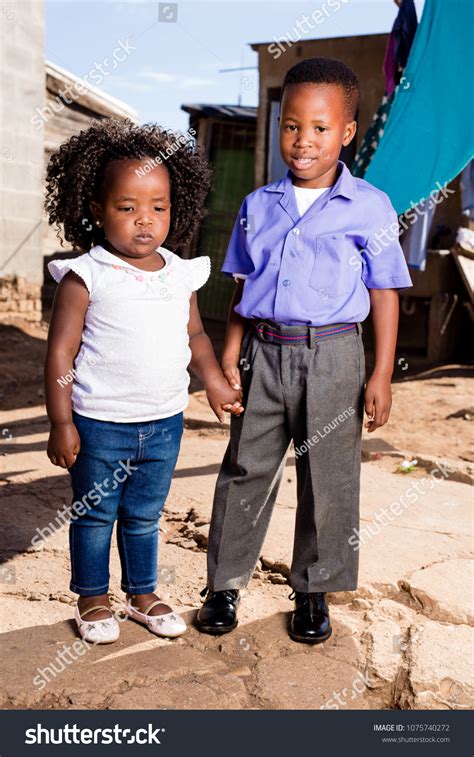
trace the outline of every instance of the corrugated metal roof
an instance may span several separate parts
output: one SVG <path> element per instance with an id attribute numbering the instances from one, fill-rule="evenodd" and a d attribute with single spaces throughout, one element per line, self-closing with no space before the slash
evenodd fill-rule
<path id="1" fill-rule="evenodd" d="M 323 42 L 331 40 L 331 41 L 345 39 L 351 40 L 358 39 L 362 40 L 368 37 L 387 36 L 386 32 L 379 33 L 378 31 L 365 34 L 351 35 L 350 34 L 344 35 L 321 37 L 315 37 L 303 36 L 295 41 L 291 40 L 293 45 L 303 45 L 309 42 Z M 262 42 L 258 42 L 248 43 L 251 48 L 255 51 L 258 52 L 260 48 L 267 47 L 276 42 L 280 39 L 284 45 L 286 41 L 285 36 L 275 37 L 271 40 Z"/>
<path id="2" fill-rule="evenodd" d="M 207 118 L 230 119 L 245 121 L 255 121 L 257 114 L 257 107 L 249 106 L 230 105 L 208 104 L 182 104 L 181 109 L 186 112 L 192 115 L 199 114 Z"/>

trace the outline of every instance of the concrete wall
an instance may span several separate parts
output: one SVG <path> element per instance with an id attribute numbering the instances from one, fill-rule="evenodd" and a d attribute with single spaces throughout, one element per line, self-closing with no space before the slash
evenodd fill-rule
<path id="1" fill-rule="evenodd" d="M 382 68 L 388 34 L 379 34 L 325 39 L 305 40 L 291 46 L 276 59 L 268 50 L 268 44 L 252 45 L 259 53 L 259 104 L 257 126 L 256 165 L 256 187 L 266 183 L 266 169 L 268 111 L 269 105 L 268 90 L 281 87 L 285 74 L 289 68 L 304 58 L 322 56 L 340 59 L 354 70 L 359 78 L 361 89 L 361 97 L 358 133 L 356 138 L 359 145 L 380 103 L 384 89 L 384 80 Z"/>
<path id="2" fill-rule="evenodd" d="M 1 150 L 0 171 L 0 311 L 6 311 L 6 299 L 13 301 L 10 310 L 38 320 L 40 316 L 39 294 L 42 278 L 43 196 L 44 134 L 42 129 L 35 129 L 31 122 L 36 107 L 44 103 L 44 13 L 43 0 L 9 0 L 8 5 L 2 8 L 0 14 L 0 72 L 2 100 L 0 119 Z"/>
<path id="3" fill-rule="evenodd" d="M 44 0 L 12 0 L 0 12 L 0 87 L 2 108 L 0 114 L 1 150 L 0 161 L 0 318 L 5 321 L 19 315 L 31 320 L 40 320 L 47 286 L 42 287 L 46 264 L 51 255 L 69 253 L 72 247 L 67 243 L 62 247 L 54 229 L 48 223 L 44 209 L 45 187 L 44 181 L 46 168 L 52 151 L 72 135 L 89 126 L 94 119 L 110 116 L 137 120 L 137 113 L 125 104 L 94 88 L 73 89 L 79 80 L 74 74 L 44 60 Z M 45 284 L 50 286 L 49 300 L 55 288 L 48 273 Z M 64 103 L 60 98 L 62 92 L 70 95 Z"/>

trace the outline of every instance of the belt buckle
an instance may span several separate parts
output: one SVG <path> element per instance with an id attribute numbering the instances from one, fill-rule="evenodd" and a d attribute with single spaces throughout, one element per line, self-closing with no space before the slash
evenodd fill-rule
<path id="1" fill-rule="evenodd" d="M 318 345 L 316 337 L 316 331 L 314 326 L 308 326 L 308 345 L 309 349 L 315 349 Z"/>
<path id="2" fill-rule="evenodd" d="M 256 328 L 257 328 L 257 332 L 261 341 L 262 341 L 266 343 L 267 341 L 265 333 L 266 327 L 267 329 L 267 324 L 264 322 L 258 322 Z"/>

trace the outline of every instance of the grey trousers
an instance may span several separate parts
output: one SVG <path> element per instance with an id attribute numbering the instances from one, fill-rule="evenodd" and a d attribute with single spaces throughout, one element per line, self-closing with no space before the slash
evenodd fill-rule
<path id="1" fill-rule="evenodd" d="M 231 417 L 230 439 L 216 483 L 208 546 L 208 586 L 211 591 L 244 588 L 251 578 L 260 555 L 280 483 L 290 442 L 294 442 L 296 461 L 297 499 L 293 554 L 289 583 L 294 590 L 302 592 L 330 592 L 357 589 L 358 553 L 348 541 L 359 526 L 359 498 L 365 374 L 365 359 L 361 333 L 362 328 L 359 323 L 357 331 L 328 338 L 314 345 L 262 343 L 252 326 L 245 336 L 241 347 L 240 365 L 245 411 L 240 417 Z"/>

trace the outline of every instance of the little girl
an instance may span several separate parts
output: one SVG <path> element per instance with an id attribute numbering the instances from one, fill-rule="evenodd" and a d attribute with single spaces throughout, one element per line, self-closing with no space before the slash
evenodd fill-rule
<path id="1" fill-rule="evenodd" d="M 179 136 L 151 124 L 138 127 L 130 121 L 103 120 L 65 142 L 52 156 L 47 169 L 47 199 L 45 205 L 50 220 L 74 247 L 89 251 L 75 258 L 50 262 L 48 268 L 58 284 L 50 325 L 45 372 L 46 402 L 51 428 L 47 452 L 52 463 L 70 471 L 74 499 L 70 523 L 71 590 L 79 595 L 75 613 L 79 634 L 87 641 L 101 644 L 118 640 L 119 626 L 110 609 L 108 593 L 110 544 L 115 520 L 122 575 L 121 587 L 127 598 L 127 614 L 159 636 L 176 637 L 186 630 L 185 621 L 154 593 L 157 581 L 158 521 L 171 484 L 183 428 L 183 412 L 188 402 L 188 364 L 204 384 L 211 407 L 221 422 L 224 409 L 240 415 L 239 395 L 225 381 L 200 318 L 196 292 L 207 280 L 211 269 L 208 256 L 185 260 L 169 250 L 188 244 L 204 211 L 204 201 L 210 186 L 210 171 L 201 153 Z"/>

